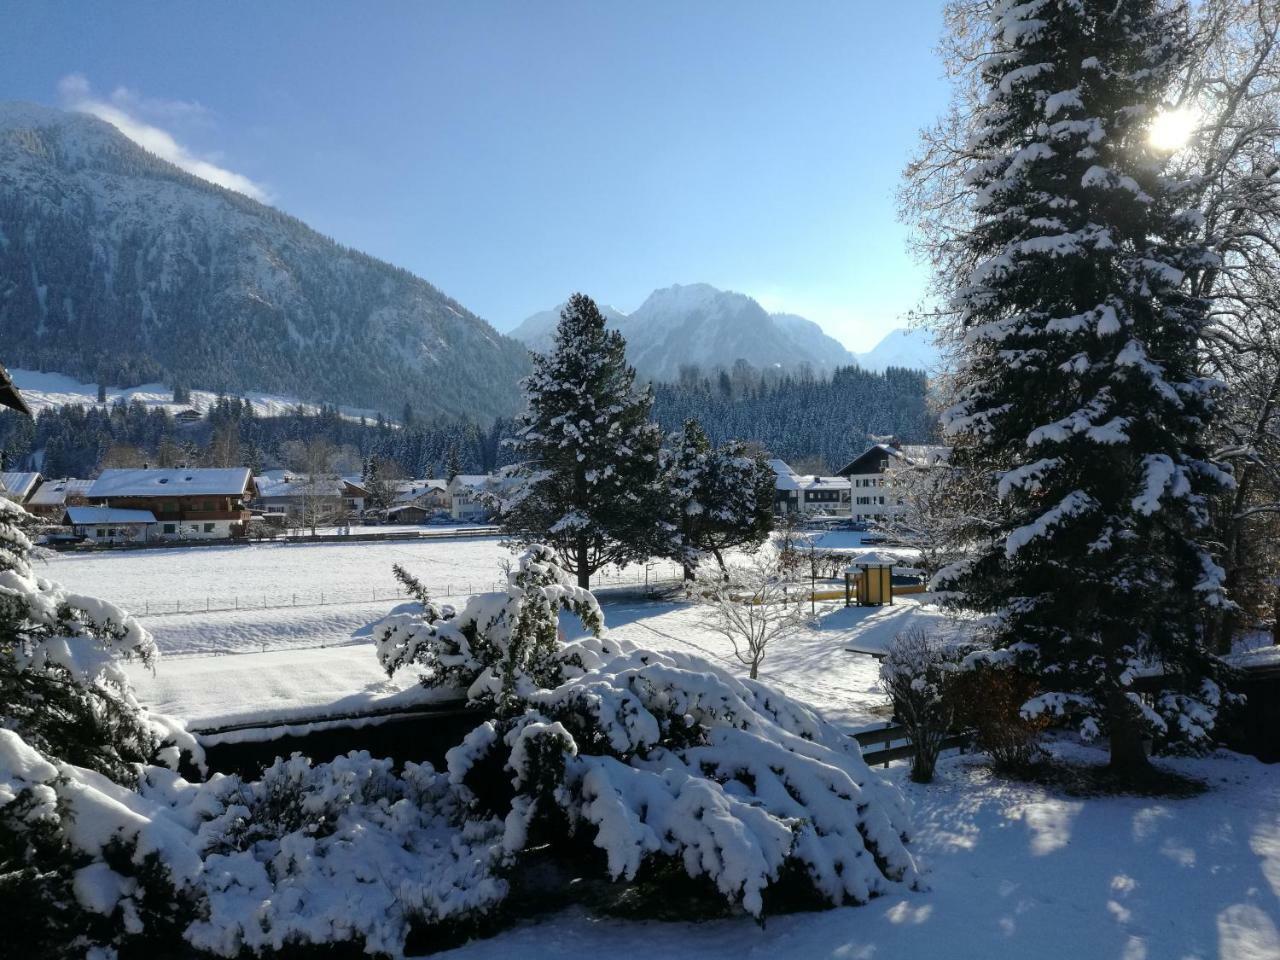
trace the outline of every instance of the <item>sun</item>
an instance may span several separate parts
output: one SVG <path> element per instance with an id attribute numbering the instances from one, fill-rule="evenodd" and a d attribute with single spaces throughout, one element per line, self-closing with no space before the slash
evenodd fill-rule
<path id="1" fill-rule="evenodd" d="M 1197 127 L 1199 118 L 1195 110 L 1184 107 L 1162 111 L 1155 116 L 1148 129 L 1148 140 L 1152 147 L 1160 151 L 1175 152 L 1186 146 Z"/>

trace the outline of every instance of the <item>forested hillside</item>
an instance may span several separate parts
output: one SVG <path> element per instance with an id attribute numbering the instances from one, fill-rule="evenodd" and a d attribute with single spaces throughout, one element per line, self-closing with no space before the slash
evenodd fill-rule
<path id="1" fill-rule="evenodd" d="M 924 372 L 891 368 L 879 374 L 854 367 L 839 368 L 829 380 L 814 378 L 767 379 L 743 365 L 730 372 L 722 372 L 715 378 L 687 379 L 677 384 L 658 384 L 655 389 L 654 415 L 668 432 L 677 428 L 687 417 L 698 418 L 714 443 L 736 438 L 756 442 L 772 455 L 797 464 L 808 462 L 834 471 L 865 448 L 869 435 L 892 435 L 906 442 L 923 442 L 933 439 L 938 423 L 927 402 L 928 380 Z"/>
<path id="2" fill-rule="evenodd" d="M 149 408 L 140 402 L 42 409 L 34 422 L 11 412 L 0 412 L 0 463 L 7 469 L 40 468 L 46 476 L 92 476 L 105 465 L 179 462 L 252 466 L 255 470 L 288 465 L 285 443 L 326 438 L 353 472 L 369 456 L 394 460 L 410 475 L 442 476 L 453 453 L 462 472 L 485 472 L 512 461 L 513 453 L 502 441 L 510 434 L 512 421 L 504 417 L 483 425 L 466 418 L 420 418 L 408 430 L 380 420 L 356 421 L 325 405 L 318 413 L 295 411 L 282 416 L 258 416 L 250 403 L 233 398 L 217 402 L 198 424 L 181 424 L 163 408 Z M 880 374 L 853 368 L 839 369 L 830 380 L 764 376 L 745 364 L 715 377 L 655 386 L 654 415 L 666 434 L 678 429 L 687 417 L 699 418 L 716 444 L 735 438 L 757 443 L 771 454 L 799 464 L 818 464 L 834 470 L 863 449 L 870 435 L 892 434 L 910 443 L 931 439 L 936 423 L 926 403 L 927 379 L 920 372 L 892 369 Z"/>
<path id="3" fill-rule="evenodd" d="M 514 412 L 519 403 L 518 380 L 529 367 L 526 350 L 429 284 L 410 273 L 335 243 L 289 215 L 185 173 L 148 153 L 99 118 L 26 104 L 0 103 L 0 341 L 5 365 L 70 374 L 86 381 L 122 387 L 152 381 L 230 393 L 258 391 L 398 413 L 409 402 L 420 415 L 464 414 L 485 419 Z"/>

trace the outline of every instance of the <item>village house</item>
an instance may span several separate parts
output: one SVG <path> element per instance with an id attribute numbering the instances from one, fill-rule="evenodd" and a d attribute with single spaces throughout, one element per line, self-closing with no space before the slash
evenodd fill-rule
<path id="1" fill-rule="evenodd" d="M 893 488 L 891 463 L 927 467 L 946 460 L 950 454 L 950 447 L 939 445 L 902 445 L 877 442 L 841 469 L 838 474 L 850 483 L 852 498 L 852 515 L 855 520 L 874 522 L 900 512 L 903 506 L 900 496 Z"/>
<path id="2" fill-rule="evenodd" d="M 427 479 L 411 479 L 398 481 L 396 485 L 397 491 L 393 505 L 394 508 L 411 505 L 419 507 L 429 512 L 437 510 L 447 510 L 451 506 L 447 480 L 429 478 Z"/>
<path id="3" fill-rule="evenodd" d="M 432 516 L 434 512 L 416 503 L 406 503 L 387 508 L 384 513 L 384 518 L 387 523 L 411 525 L 423 523 Z"/>
<path id="4" fill-rule="evenodd" d="M 251 514 L 247 505 L 257 492 L 248 467 L 232 468 L 106 469 L 89 487 L 85 497 L 94 505 L 129 511 L 147 511 L 155 518 L 155 526 L 147 534 L 149 539 L 222 539 L 245 536 Z"/>
<path id="5" fill-rule="evenodd" d="M 33 515 L 50 520 L 60 520 L 65 516 L 66 508 L 70 506 L 82 506 L 87 504 L 87 492 L 94 481 L 70 478 L 64 478 L 56 480 L 45 479 L 23 506 Z"/>
<path id="6" fill-rule="evenodd" d="M 148 542 L 150 534 L 157 524 L 156 518 L 151 511 L 92 506 L 72 506 L 62 510 L 62 524 L 70 527 L 73 534 L 91 543 L 119 545 Z"/>
<path id="7" fill-rule="evenodd" d="M 466 521 L 481 521 L 489 519 L 493 512 L 492 507 L 487 503 L 484 494 L 495 491 L 499 482 L 493 475 L 470 475 L 458 474 L 448 482 L 447 489 L 450 506 L 450 514 L 455 520 Z"/>
<path id="8" fill-rule="evenodd" d="M 363 516 L 366 507 L 368 492 L 356 477 L 318 477 L 313 484 L 308 475 L 277 471 L 270 471 L 254 479 L 257 494 L 252 503 L 253 508 L 268 516 L 296 515 L 313 508 L 333 516 Z"/>
<path id="9" fill-rule="evenodd" d="M 775 459 L 768 462 L 775 474 L 774 512 L 780 514 L 803 513 L 848 514 L 850 500 L 850 488 L 847 480 L 837 476 L 800 476 L 784 461 Z"/>

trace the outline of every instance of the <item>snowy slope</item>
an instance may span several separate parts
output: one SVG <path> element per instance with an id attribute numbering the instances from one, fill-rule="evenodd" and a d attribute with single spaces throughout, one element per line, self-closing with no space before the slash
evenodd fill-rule
<path id="1" fill-rule="evenodd" d="M 620 330 L 627 340 L 628 358 L 643 377 L 663 381 L 676 380 L 683 365 L 698 365 L 705 374 L 719 368 L 730 368 L 740 358 L 759 369 L 782 368 L 794 371 L 807 364 L 815 373 L 827 373 L 840 366 L 852 365 L 855 359 L 839 342 L 825 334 L 817 324 L 792 314 L 770 314 L 749 296 L 698 283 L 657 289 L 630 315 L 602 306 L 610 326 Z M 558 309 L 533 314 L 510 333 L 538 352 L 548 349 L 558 317 Z"/>
<path id="2" fill-rule="evenodd" d="M 97 403 L 97 384 L 82 382 L 66 375 L 13 368 L 8 371 L 34 414 L 44 409 L 69 405 L 91 406 Z M 107 387 L 106 394 L 108 405 L 121 401 L 128 403 L 139 402 L 149 408 L 165 408 L 171 415 L 189 408 L 204 412 L 217 401 L 218 395 L 208 391 L 190 390 L 191 403 L 176 404 L 172 402 L 172 389 L 161 383 L 150 383 L 126 388 Z M 290 413 L 301 407 L 309 413 L 316 413 L 320 408 L 314 404 L 305 404 L 295 398 L 248 391 L 242 398 L 249 401 L 258 416 L 278 416 Z M 340 414 L 350 419 L 375 418 L 378 411 L 365 408 L 342 407 Z"/>
<path id="3" fill-rule="evenodd" d="M 215 391 L 270 394 L 400 412 L 408 400 L 419 414 L 454 413 L 484 416 L 512 412 L 519 404 L 517 380 L 527 368 L 527 351 L 420 278 L 326 239 L 293 217 L 187 174 L 149 154 L 101 119 L 28 104 L 0 103 L 0 341 L 7 366 L 61 371 L 82 381 L 126 385 L 159 382 Z"/>
<path id="4" fill-rule="evenodd" d="M 554 335 L 559 319 L 561 310 L 567 305 L 563 303 L 552 309 L 541 311 L 530 316 L 509 332 L 509 336 L 524 343 L 530 350 L 541 353 L 548 353 L 553 345 Z M 616 328 L 618 324 L 626 315 L 615 308 L 606 304 L 598 304 L 599 309 L 604 316 L 609 327 Z"/>
<path id="5" fill-rule="evenodd" d="M 889 367 L 898 367 L 914 369 L 935 370 L 940 362 L 940 353 L 929 332 L 919 329 L 900 328 L 890 332 L 870 351 L 856 355 L 858 364 L 867 370 L 882 371 Z"/>

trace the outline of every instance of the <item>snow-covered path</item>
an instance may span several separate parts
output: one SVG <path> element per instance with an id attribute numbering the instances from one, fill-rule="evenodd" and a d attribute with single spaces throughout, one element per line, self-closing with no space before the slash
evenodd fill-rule
<path id="1" fill-rule="evenodd" d="M 1268 766 L 1240 755 L 1222 753 L 1208 759 L 1176 761 L 1176 768 L 1211 782 L 1210 792 L 1192 799 L 1067 797 L 1039 786 L 994 780 L 974 758 L 943 758 L 938 783 L 923 787 L 905 782 L 905 765 L 891 768 L 915 805 L 917 829 L 913 849 L 926 865 L 930 890 L 883 898 L 861 907 L 774 917 L 762 929 L 748 919 L 699 923 L 635 923 L 570 911 L 437 956 L 451 960 L 551 960 L 588 957 L 688 957 L 702 960 L 991 960 L 995 958 L 1061 960 L 1275 960 L 1280 956 L 1280 765 Z"/>

